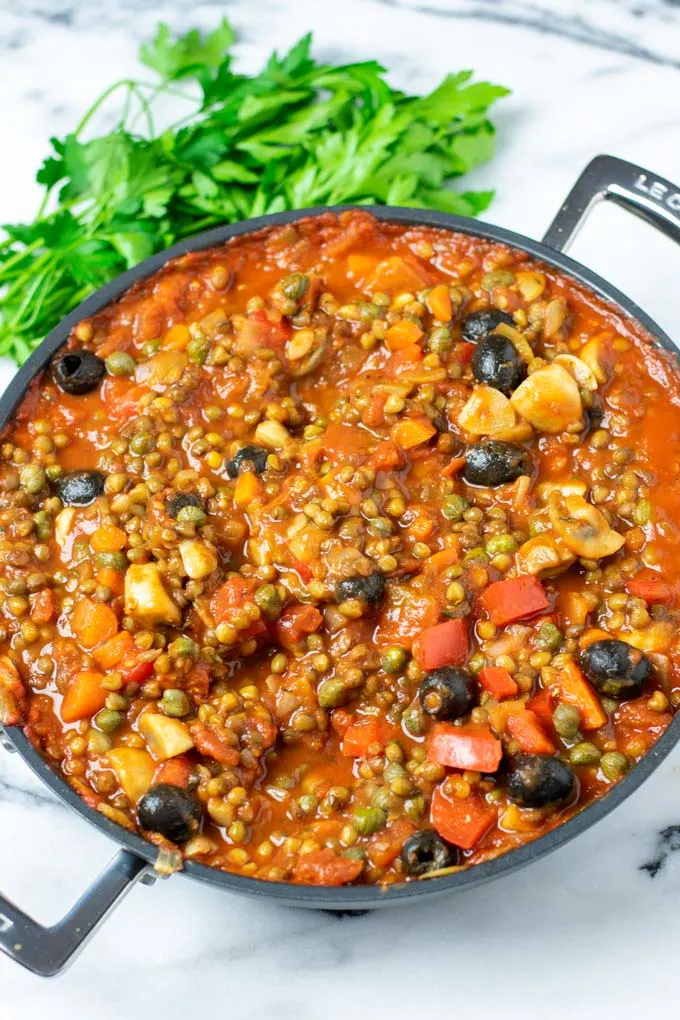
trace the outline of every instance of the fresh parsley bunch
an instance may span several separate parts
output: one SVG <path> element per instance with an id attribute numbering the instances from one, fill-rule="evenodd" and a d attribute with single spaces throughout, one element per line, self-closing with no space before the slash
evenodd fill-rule
<path id="1" fill-rule="evenodd" d="M 99 97 L 73 133 L 52 141 L 53 151 L 36 175 L 46 194 L 34 222 L 6 225 L 0 247 L 0 352 L 22 362 L 57 322 L 92 291 L 151 254 L 208 227 L 286 209 L 338 203 L 374 203 L 431 208 L 472 216 L 487 208 L 493 192 L 455 192 L 446 185 L 492 155 L 495 131 L 485 114 L 492 103 L 509 91 L 500 86 L 473 81 L 470 70 L 450 75 L 428 96 L 409 96 L 388 86 L 382 66 L 373 61 L 337 66 L 318 64 L 310 54 L 311 36 L 304 37 L 283 57 L 274 54 L 255 77 L 234 72 L 229 51 L 235 37 L 227 21 L 206 36 L 195 29 L 174 39 L 168 26 L 161 23 L 153 43 L 141 46 L 140 61 L 156 75 L 155 82 L 121 80 Z M 111 133 L 84 141 L 85 129 L 98 108 L 114 93 L 124 96 L 122 119 Z M 159 101 L 170 95 L 190 100 L 192 112 L 171 127 L 157 133 L 152 119 Z"/>

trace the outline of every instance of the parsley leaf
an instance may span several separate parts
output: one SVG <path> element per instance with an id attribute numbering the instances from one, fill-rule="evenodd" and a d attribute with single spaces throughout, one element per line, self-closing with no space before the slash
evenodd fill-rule
<path id="1" fill-rule="evenodd" d="M 451 184 L 493 154 L 494 132 L 487 110 L 508 91 L 499 85 L 475 81 L 469 69 L 450 75 L 427 96 L 410 96 L 392 88 L 385 79 L 386 70 L 374 60 L 335 66 L 315 61 L 311 36 L 305 36 L 284 55 L 273 53 L 259 75 L 235 73 L 230 50 L 236 36 L 225 19 L 210 33 L 194 29 L 176 37 L 165 23 L 158 26 L 154 39 L 140 48 L 140 62 L 155 75 L 154 81 L 118 81 L 98 98 L 73 133 L 51 141 L 52 151 L 37 172 L 37 181 L 44 189 L 44 201 L 33 223 L 6 225 L 0 243 L 0 351 L 22 362 L 51 328 L 95 288 L 152 254 L 205 228 L 268 213 L 323 204 L 380 203 L 437 209 L 472 217 L 488 208 L 493 192 L 452 191 Z M 87 138 L 85 130 L 101 104 L 123 93 L 123 117 L 109 134 Z M 176 124 L 158 133 L 152 120 L 156 109 L 180 92 L 192 110 Z"/>

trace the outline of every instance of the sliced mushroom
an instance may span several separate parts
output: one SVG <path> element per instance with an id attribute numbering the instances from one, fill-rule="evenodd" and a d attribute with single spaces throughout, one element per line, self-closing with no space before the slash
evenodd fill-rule
<path id="1" fill-rule="evenodd" d="M 602 362 L 602 349 L 604 338 L 602 335 L 598 335 L 587 342 L 581 349 L 579 353 L 579 358 L 588 366 L 599 383 L 602 384 L 607 381 L 607 374 L 604 366 Z"/>
<path id="2" fill-rule="evenodd" d="M 564 495 L 555 491 L 551 497 L 548 506 L 549 517 L 553 530 L 566 546 L 578 556 L 588 559 L 595 560 L 615 554 L 623 545 L 625 540 L 623 536 L 611 528 L 604 514 L 578 494 Z"/>
<path id="3" fill-rule="evenodd" d="M 266 420 L 258 425 L 255 432 L 255 441 L 270 450 L 281 451 L 290 445 L 293 441 L 291 436 L 287 429 L 279 422 L 272 420 Z"/>
<path id="4" fill-rule="evenodd" d="M 133 616 L 147 626 L 165 623 L 176 625 L 180 622 L 181 614 L 178 607 L 164 588 L 158 566 L 154 563 L 130 565 L 125 575 L 125 603 L 124 610 L 127 615 Z"/>
<path id="5" fill-rule="evenodd" d="M 180 543 L 179 550 L 185 572 L 191 579 L 200 580 L 212 573 L 218 567 L 218 558 L 214 547 L 200 540 L 192 539 L 186 539 Z"/>
<path id="6" fill-rule="evenodd" d="M 536 486 L 535 493 L 538 499 L 542 502 L 547 504 L 554 493 L 559 493 L 563 495 L 574 495 L 585 496 L 587 489 L 587 484 L 578 479 L 565 479 L 558 482 L 548 481 L 543 482 Z"/>
<path id="7" fill-rule="evenodd" d="M 543 325 L 544 335 L 548 338 L 552 338 L 559 335 L 567 318 L 569 310 L 565 298 L 556 298 L 547 303 Z"/>
<path id="8" fill-rule="evenodd" d="M 180 351 L 162 351 L 147 361 L 138 365 L 135 374 L 136 381 L 152 387 L 166 387 L 176 384 L 180 379 L 188 363 L 187 355 Z"/>
<path id="9" fill-rule="evenodd" d="M 598 380 L 590 367 L 586 362 L 575 356 L 570 354 L 560 354 L 554 360 L 553 364 L 558 364 L 564 367 L 574 378 L 581 388 L 593 392 L 597 390 L 598 386 Z"/>
<path id="10" fill-rule="evenodd" d="M 669 649 L 673 641 L 675 632 L 673 624 L 668 621 L 657 621 L 642 629 L 629 632 L 618 632 L 617 637 L 633 647 L 646 653 L 664 653 Z"/>
<path id="11" fill-rule="evenodd" d="M 462 409 L 458 417 L 458 425 L 472 435 L 479 436 L 483 435 L 495 437 L 514 428 L 517 423 L 517 417 L 512 405 L 506 396 L 498 390 L 489 386 L 483 384 L 476 386 L 472 394 Z"/>
<path id="12" fill-rule="evenodd" d="M 581 426 L 583 421 L 583 407 L 578 386 L 568 371 L 562 366 L 554 363 L 536 370 L 519 386 L 510 399 L 513 406 L 531 425 L 539 431 L 550 433 L 559 433 L 572 426 Z"/>
<path id="13" fill-rule="evenodd" d="M 523 271 L 516 274 L 516 283 L 524 300 L 528 302 L 532 302 L 538 299 L 542 295 L 545 288 L 546 282 L 544 274 L 534 271 Z"/>
<path id="14" fill-rule="evenodd" d="M 575 561 L 576 557 L 552 531 L 546 531 L 530 539 L 521 546 L 516 554 L 515 563 L 519 574 L 530 574 L 541 577 L 548 577 L 559 573 L 571 566 Z"/>

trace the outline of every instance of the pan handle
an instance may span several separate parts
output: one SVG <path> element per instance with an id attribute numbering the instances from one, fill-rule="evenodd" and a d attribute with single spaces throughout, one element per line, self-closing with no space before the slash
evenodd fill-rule
<path id="1" fill-rule="evenodd" d="M 610 200 L 645 220 L 675 241 L 680 244 L 680 187 L 636 165 L 609 155 L 599 155 L 589 163 L 576 182 L 543 238 L 544 243 L 560 251 L 566 251 L 592 208 L 602 200 Z"/>
<path id="2" fill-rule="evenodd" d="M 62 920 L 50 927 L 40 925 L 11 902 L 0 895 L 0 950 L 35 974 L 46 978 L 59 974 L 89 940 L 106 917 L 139 879 L 146 884 L 154 880 L 148 873 L 149 865 L 144 860 L 125 850 L 121 850 Z"/>

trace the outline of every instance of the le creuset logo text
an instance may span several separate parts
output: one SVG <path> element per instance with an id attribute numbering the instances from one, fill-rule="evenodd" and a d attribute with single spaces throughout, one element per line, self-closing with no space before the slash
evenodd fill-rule
<path id="1" fill-rule="evenodd" d="M 635 182 L 634 187 L 638 190 L 647 194 L 652 198 L 666 205 L 672 210 L 676 212 L 680 212 L 680 192 L 670 192 L 667 185 L 657 180 L 649 181 L 646 174 L 640 174 Z"/>

